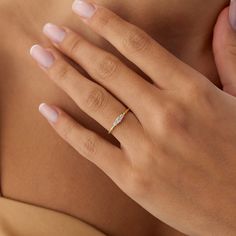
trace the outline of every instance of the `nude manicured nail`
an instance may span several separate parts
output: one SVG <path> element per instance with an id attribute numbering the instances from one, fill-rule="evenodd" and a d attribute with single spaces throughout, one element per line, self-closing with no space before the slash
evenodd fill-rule
<path id="1" fill-rule="evenodd" d="M 55 60 L 54 56 L 50 52 L 46 50 L 42 47 L 38 45 L 34 45 L 31 49 L 30 52 L 31 56 L 42 66 L 46 68 L 50 68 L 53 64 Z"/>
<path id="2" fill-rule="evenodd" d="M 44 34 L 54 42 L 57 43 L 61 43 L 64 39 L 66 34 L 65 30 L 64 30 L 53 24 L 49 23 L 47 23 L 43 28 L 43 30 Z"/>
<path id="3" fill-rule="evenodd" d="M 50 122 L 54 122 L 53 123 L 57 122 L 58 118 L 58 112 L 54 109 L 48 105 L 44 103 L 43 103 L 39 106 L 39 110 L 42 115 Z"/>
<path id="4" fill-rule="evenodd" d="M 231 0 L 229 11 L 229 17 L 231 25 L 234 30 L 236 30 L 236 0 Z"/>
<path id="5" fill-rule="evenodd" d="M 94 5 L 83 0 L 75 0 L 72 7 L 73 11 L 82 17 L 87 18 L 91 18 L 95 12 L 96 10 L 96 9 Z"/>

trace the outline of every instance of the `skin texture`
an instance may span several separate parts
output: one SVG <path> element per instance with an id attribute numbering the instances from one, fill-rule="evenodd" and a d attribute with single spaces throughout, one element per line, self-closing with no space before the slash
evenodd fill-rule
<path id="1" fill-rule="evenodd" d="M 3 35 L 0 40 L 0 59 L 1 83 L 0 87 L 1 105 L 1 172 L 2 192 L 4 196 L 21 201 L 38 205 L 70 214 L 85 221 L 111 235 L 180 235 L 179 233 L 162 224 L 122 193 L 103 172 L 86 160 L 54 133 L 40 116 L 37 110 L 38 104 L 43 101 L 52 103 L 60 106 L 82 124 L 94 130 L 118 146 L 118 141 L 107 135 L 105 129 L 81 111 L 71 99 L 45 76 L 34 64 L 29 55 L 28 50 L 33 43 L 39 42 L 46 46 L 50 43 L 41 33 L 43 25 L 48 21 L 65 25 L 77 31 L 96 44 L 118 55 L 123 59 L 116 50 L 80 22 L 76 16 L 71 14 L 71 7 L 72 1 L 44 1 L 4 1 L 0 2 L 0 11 L 1 17 L 0 28 Z M 204 1 L 199 5 L 199 0 L 193 1 L 157 1 L 140 1 L 96 1 L 118 13 L 121 12 L 121 16 L 145 29 L 152 36 L 182 60 L 186 62 L 203 73 L 215 83 L 220 86 L 213 59 L 211 48 L 211 36 L 216 17 L 228 1 Z M 121 209 L 126 209 L 125 215 Z"/>
<path id="2" fill-rule="evenodd" d="M 79 63 L 98 84 L 90 81 L 79 73 L 54 50 L 44 51 L 43 59 L 54 58 L 48 63 L 44 64 L 41 56 L 39 61 L 34 47 L 31 54 L 44 68 L 49 77 L 73 99 L 81 109 L 99 122 L 105 128 L 109 130 L 108 121 L 112 119 L 119 109 L 124 110 L 122 102 L 131 108 L 132 112 L 128 113 L 124 122 L 112 133 L 120 141 L 120 147 L 113 145 L 94 132 L 85 128 L 60 109 L 52 106 L 45 109 L 45 105 L 41 106 L 40 110 L 58 134 L 81 154 L 100 168 L 128 195 L 152 214 L 166 223 L 188 235 L 236 235 L 235 219 L 236 215 L 236 174 L 235 170 L 236 162 L 236 149 L 235 145 L 236 135 L 236 98 L 214 86 L 207 78 L 172 55 L 140 29 L 128 23 L 106 8 L 99 6 L 87 5 L 83 2 L 76 11 L 80 16 L 86 17 L 86 24 L 116 47 L 120 52 L 136 65 L 152 79 L 152 84 L 146 81 L 127 67 L 117 58 L 87 42 L 84 38 L 67 29 L 63 37 L 56 41 L 53 34 L 49 34 L 50 38 L 60 51 L 77 63 Z M 226 25 L 225 38 L 236 37 L 228 22 L 228 9 L 223 12 L 215 31 L 215 52 L 217 52 L 217 42 L 222 25 Z M 223 89 L 233 91 L 235 87 L 229 90 L 229 72 L 236 72 L 226 68 L 222 70 L 225 65 L 219 62 L 223 57 L 215 54 L 223 76 Z M 138 101 L 135 97 L 142 93 L 143 101 Z M 97 55 L 93 65 L 88 62 Z M 80 87 L 84 88 L 84 93 L 77 93 Z M 132 91 L 128 88 L 132 82 Z M 137 143 L 139 147 L 137 152 Z"/>

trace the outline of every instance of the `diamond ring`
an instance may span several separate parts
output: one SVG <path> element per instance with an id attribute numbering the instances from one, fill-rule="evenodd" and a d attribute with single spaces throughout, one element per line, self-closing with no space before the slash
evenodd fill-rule
<path id="1" fill-rule="evenodd" d="M 121 123 L 125 116 L 130 110 L 128 107 L 124 112 L 117 117 L 113 123 L 112 127 L 111 128 L 108 133 L 110 134 L 114 129 L 115 127 Z"/>

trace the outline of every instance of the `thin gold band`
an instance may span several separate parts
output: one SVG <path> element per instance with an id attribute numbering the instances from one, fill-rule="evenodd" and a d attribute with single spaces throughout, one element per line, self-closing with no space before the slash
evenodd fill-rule
<path id="1" fill-rule="evenodd" d="M 128 107 L 126 110 L 117 117 L 113 123 L 112 127 L 111 128 L 108 133 L 110 134 L 112 132 L 116 126 L 117 126 L 121 123 L 125 116 L 130 110 Z"/>

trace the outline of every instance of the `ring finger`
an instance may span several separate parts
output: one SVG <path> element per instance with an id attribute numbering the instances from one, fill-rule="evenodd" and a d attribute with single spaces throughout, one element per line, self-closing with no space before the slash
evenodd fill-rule
<path id="1" fill-rule="evenodd" d="M 36 45 L 31 48 L 31 56 L 38 62 L 40 66 L 58 86 L 64 90 L 77 104 L 81 109 L 98 122 L 106 129 L 110 130 L 114 120 L 120 114 L 126 110 L 126 107 L 101 86 L 83 76 L 60 56 L 55 50 L 47 50 L 38 45 Z M 129 112 L 118 129 L 115 128 L 112 133 L 118 140 L 122 144 L 131 146 L 136 145 L 132 143 L 133 137 L 141 135 L 143 128 L 133 113 Z"/>

